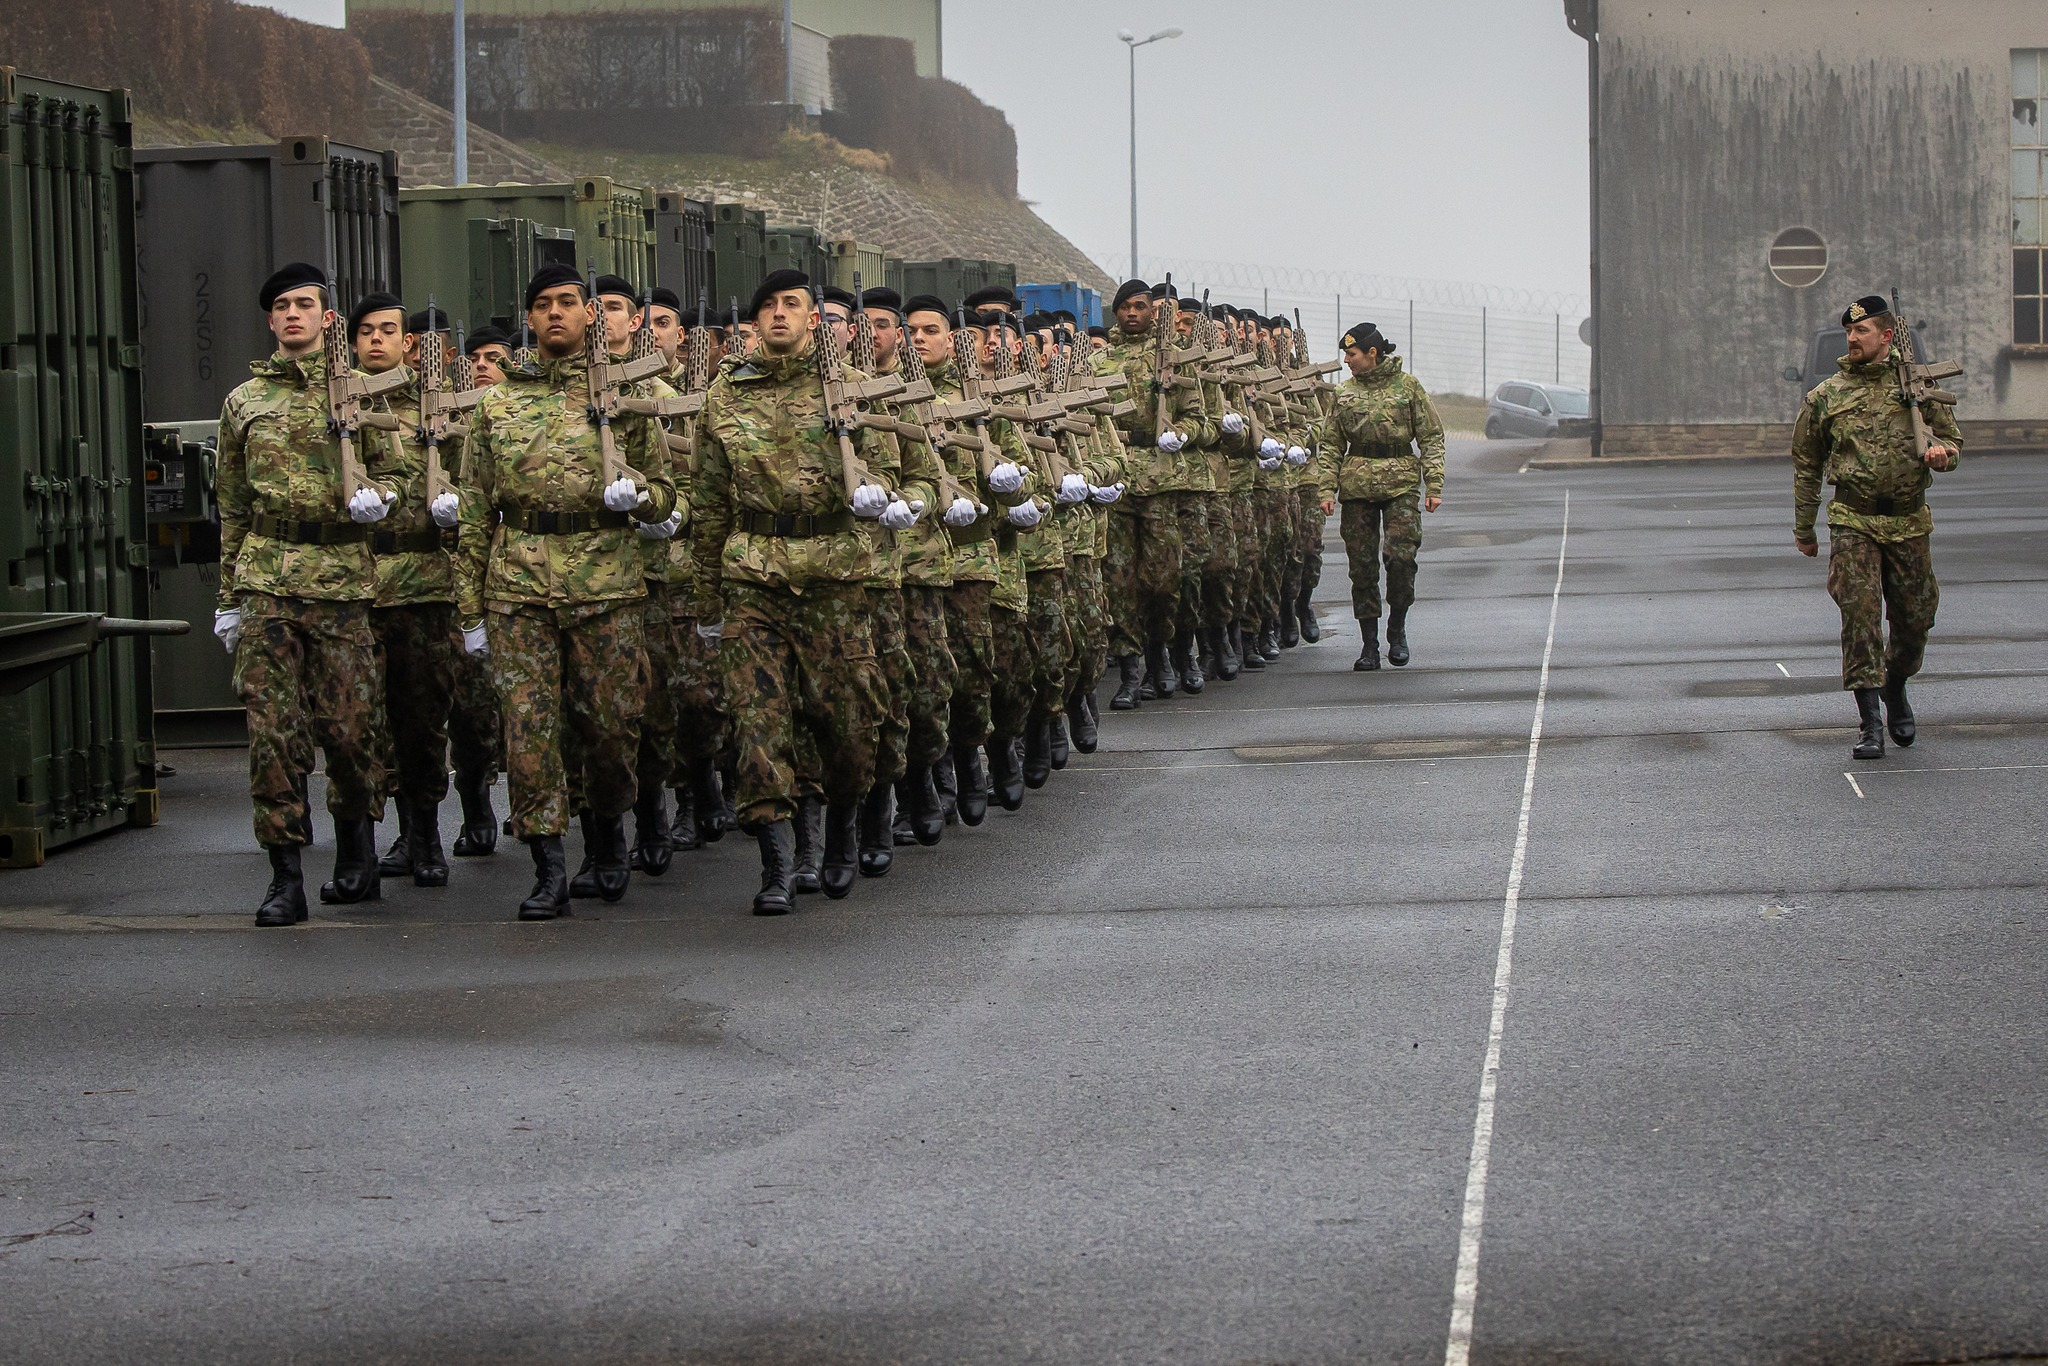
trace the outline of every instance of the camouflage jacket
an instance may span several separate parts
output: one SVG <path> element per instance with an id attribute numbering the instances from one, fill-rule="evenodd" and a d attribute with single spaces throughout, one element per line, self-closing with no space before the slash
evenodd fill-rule
<path id="1" fill-rule="evenodd" d="M 510 522 L 528 512 L 604 513 L 600 434 L 589 418 L 586 364 L 581 354 L 560 359 L 539 358 L 531 367 L 510 369 L 503 384 L 488 389 L 472 414 L 461 481 L 461 518 L 455 566 L 458 614 L 465 623 L 480 619 L 485 602 L 565 608 L 644 598 L 645 561 L 638 532 L 630 525 L 563 534 L 527 533 Z M 652 419 L 628 413 L 613 421 L 614 439 L 625 462 L 644 477 L 649 502 L 632 515 L 650 522 L 665 520 L 679 505 L 666 448 Z"/>
<path id="2" fill-rule="evenodd" d="M 919 520 L 907 531 L 893 532 L 877 527 L 886 554 L 878 558 L 878 572 L 872 582 L 893 588 L 907 583 L 928 587 L 946 586 L 952 582 L 950 546 L 940 520 L 945 507 L 940 494 L 941 467 L 939 457 L 927 443 L 889 433 L 875 434 L 867 461 L 872 472 L 895 489 L 906 502 L 924 504 Z M 910 421 L 910 412 L 896 405 L 884 403 L 877 410 L 900 421 Z M 875 371 L 877 377 L 899 376 L 900 362 Z"/>
<path id="3" fill-rule="evenodd" d="M 1795 426 L 1792 445 L 1795 490 L 1794 529 L 1799 540 L 1813 540 L 1822 480 L 1834 484 L 1837 495 L 1866 505 L 1880 497 L 1921 505 L 1912 513 L 1888 515 L 1859 512 L 1837 500 L 1829 502 L 1828 525 L 1855 529 L 1883 542 L 1914 539 L 1932 532 L 1932 515 L 1923 498 L 1934 473 L 1915 453 L 1910 416 L 1888 360 L 1856 364 L 1843 357 L 1837 374 L 1826 378 L 1807 395 Z M 1933 440 L 1958 452 L 1949 468 L 1960 462 L 1961 436 L 1952 412 L 1946 405 L 1929 404 L 1923 412 Z"/>
<path id="4" fill-rule="evenodd" d="M 1315 425 L 1317 483 L 1324 498 L 1381 501 L 1414 492 L 1419 484 L 1426 497 L 1439 494 L 1444 480 L 1445 443 L 1442 425 L 1421 383 L 1405 374 L 1399 357 L 1389 357 L 1362 378 L 1349 378 L 1335 390 L 1334 404 Z"/>
<path id="5" fill-rule="evenodd" d="M 252 378 L 234 389 L 224 402 L 219 426 L 216 483 L 221 517 L 220 606 L 231 610 L 245 592 L 333 601 L 371 601 L 375 594 L 375 576 L 367 541 L 325 546 L 296 544 L 251 533 L 252 516 L 259 513 L 278 518 L 332 523 L 349 521 L 342 499 L 340 447 L 327 426 L 327 370 L 324 350 L 292 359 L 280 353 L 251 364 Z"/>
<path id="6" fill-rule="evenodd" d="M 1124 373 L 1128 382 L 1125 393 L 1137 410 L 1118 421 L 1131 446 L 1130 495 L 1145 496 L 1157 493 L 1186 491 L 1195 485 L 1193 470 L 1198 462 L 1206 472 L 1207 461 L 1200 451 L 1214 436 L 1211 416 L 1193 399 L 1194 390 L 1176 389 L 1167 396 L 1167 411 L 1176 431 L 1190 440 L 1177 456 L 1157 449 L 1158 398 L 1153 389 L 1156 348 L 1155 334 L 1130 337 L 1114 326 L 1110 332 L 1110 346 L 1095 356 L 1096 374 Z"/>
<path id="7" fill-rule="evenodd" d="M 1077 469 L 1093 487 L 1106 487 L 1127 479 L 1129 463 L 1126 448 L 1113 421 L 1104 413 L 1094 414 L 1095 431 L 1079 443 L 1082 462 Z M 1091 500 L 1058 510 L 1057 516 L 1062 518 L 1068 557 L 1106 558 L 1109 509 Z"/>
<path id="8" fill-rule="evenodd" d="M 1028 477 L 1021 488 L 1002 495 L 991 490 L 980 474 L 980 461 L 975 450 L 950 445 L 940 454 L 950 474 L 991 512 L 970 526 L 948 533 L 951 555 L 951 577 L 956 582 L 998 582 L 1000 575 L 998 552 L 999 530 L 1007 525 L 1004 509 L 1020 504 L 1031 495 L 1032 482 Z M 1011 424 L 997 418 L 988 425 L 988 435 L 997 448 L 997 458 L 1030 469 L 1022 444 Z M 938 402 L 960 402 L 965 396 L 951 360 L 926 370 Z"/>
<path id="9" fill-rule="evenodd" d="M 869 520 L 852 521 L 837 439 L 827 430 L 823 388 L 809 341 L 789 356 L 727 357 L 709 388 L 700 419 L 698 461 L 691 502 L 699 526 L 694 537 L 696 616 L 709 623 L 724 620 L 724 583 L 740 582 L 802 593 L 807 586 L 826 583 L 865 583 L 872 579 L 885 532 Z M 807 537 L 783 537 L 753 532 L 737 524 L 743 515 L 758 513 L 849 518 L 845 530 Z M 856 452 L 871 461 L 880 457 L 868 432 L 853 434 Z M 865 378 L 847 366 L 848 379 Z"/>
<path id="10" fill-rule="evenodd" d="M 1283 444 L 1303 447 L 1312 457 L 1300 466 L 1282 463 L 1286 487 L 1292 491 L 1306 487 L 1316 489 L 1320 497 L 1321 440 L 1319 430 L 1321 419 L 1334 409 L 1336 387 L 1318 379 L 1311 394 L 1292 396 L 1289 418 L 1284 430 Z"/>
<path id="11" fill-rule="evenodd" d="M 419 394 L 416 374 L 401 388 L 373 401 L 402 423 L 399 431 L 366 430 L 361 437 L 365 462 L 371 477 L 398 496 L 388 515 L 371 529 L 406 536 L 440 533 L 428 510 L 426 446 L 418 440 Z M 451 558 L 444 548 L 374 555 L 377 606 L 454 601 L 454 576 Z M 462 457 L 462 439 L 451 435 L 440 444 L 442 468 L 451 482 L 458 480 Z"/>

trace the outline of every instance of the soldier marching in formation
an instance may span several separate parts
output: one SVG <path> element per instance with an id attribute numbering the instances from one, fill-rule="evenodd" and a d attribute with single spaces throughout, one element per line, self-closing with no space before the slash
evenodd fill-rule
<path id="1" fill-rule="evenodd" d="M 1085 329 L 1071 313 L 1027 313 L 1007 288 L 953 299 L 819 288 L 794 270 L 772 273 L 733 322 L 667 292 L 549 264 L 528 284 L 522 346 L 489 326 L 458 342 L 444 315 L 373 293 L 337 321 L 328 283 L 310 266 L 286 266 L 261 292 L 279 347 L 227 401 L 220 434 L 224 561 L 218 625 L 250 715 L 254 823 L 274 869 L 259 924 L 306 918 L 298 852 L 312 837 L 307 795 L 316 745 L 324 751 L 337 858 L 325 901 L 376 899 L 383 875 L 448 885 L 438 813 L 452 768 L 464 815 L 454 854 L 489 855 L 500 830 L 489 792 L 500 770 L 510 781 L 508 834 L 530 846 L 536 876 L 519 918 L 567 915 L 573 897 L 622 898 L 634 871 L 659 878 L 675 856 L 738 829 L 760 847 L 759 915 L 787 914 L 805 891 L 838 898 L 891 868 L 897 848 L 940 844 L 949 825 L 981 826 L 992 802 L 1012 811 L 1099 738 L 1098 684 L 1114 663 L 1112 709 L 1130 710 L 1258 671 L 1317 630 L 1311 609 L 1326 513 L 1341 499 L 1361 621 L 1378 619 L 1376 548 L 1384 537 L 1393 662 L 1403 664 L 1418 516 L 1441 497 L 1442 435 L 1428 401 L 1374 328 L 1346 334 L 1353 379 L 1336 389 L 1309 362 L 1299 326 L 1134 280 L 1116 291 L 1113 329 Z M 388 796 L 400 820 L 381 861 L 372 840 Z M 574 816 L 582 863 L 572 876 L 564 840 Z"/>

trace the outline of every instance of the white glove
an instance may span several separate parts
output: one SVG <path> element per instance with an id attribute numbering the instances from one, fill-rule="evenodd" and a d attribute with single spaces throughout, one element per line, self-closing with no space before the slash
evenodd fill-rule
<path id="1" fill-rule="evenodd" d="M 1235 436 L 1241 434 L 1245 429 L 1246 424 L 1242 415 L 1233 412 L 1224 415 L 1221 421 L 1221 428 L 1224 433 Z"/>
<path id="2" fill-rule="evenodd" d="M 1186 443 L 1186 439 L 1170 429 L 1160 434 L 1157 443 L 1158 449 L 1170 453 L 1178 452 Z"/>
<path id="3" fill-rule="evenodd" d="M 452 529 L 458 526 L 460 502 L 459 497 L 455 492 L 443 492 L 431 501 L 429 509 L 433 521 L 442 528 Z"/>
<path id="4" fill-rule="evenodd" d="M 1278 469 L 1282 465 L 1282 460 L 1279 454 L 1261 456 L 1257 462 L 1257 467 L 1264 472 Z"/>
<path id="5" fill-rule="evenodd" d="M 231 654 L 236 650 L 241 634 L 241 613 L 239 609 L 217 610 L 213 628 L 214 633 L 221 641 L 227 651 Z"/>
<path id="6" fill-rule="evenodd" d="M 604 489 L 603 502 L 607 509 L 616 512 L 631 512 L 647 499 L 631 478 L 622 476 Z"/>
<path id="7" fill-rule="evenodd" d="M 1061 505 L 1070 505 L 1085 502 L 1090 495 L 1090 486 L 1085 478 L 1079 474 L 1070 473 L 1063 477 L 1057 500 Z"/>
<path id="8" fill-rule="evenodd" d="M 1288 463 L 1297 467 L 1304 465 L 1308 462 L 1308 452 L 1302 447 L 1297 445 L 1289 447 L 1286 456 Z"/>
<path id="9" fill-rule="evenodd" d="M 971 525 L 980 515 L 978 505 L 962 496 L 953 500 L 943 515 L 942 520 L 948 527 L 963 528 Z"/>
<path id="10" fill-rule="evenodd" d="M 695 629 L 700 640 L 716 646 L 722 639 L 722 622 L 706 623 L 700 622 Z"/>
<path id="11" fill-rule="evenodd" d="M 854 515 L 864 519 L 873 519 L 881 516 L 892 500 L 889 490 L 877 484 L 863 484 L 854 490 L 851 504 Z"/>
<path id="12" fill-rule="evenodd" d="M 1285 449 L 1281 443 L 1269 435 L 1262 440 L 1259 454 L 1266 457 L 1278 458 L 1284 454 Z"/>
<path id="13" fill-rule="evenodd" d="M 1042 519 L 1043 514 L 1035 500 L 1028 499 L 1024 502 L 1008 509 L 1008 519 L 1012 525 L 1024 529 L 1035 527 Z"/>
<path id="14" fill-rule="evenodd" d="M 1095 502 L 1106 505 L 1116 502 L 1121 496 L 1126 486 L 1121 481 L 1113 485 L 1091 488 L 1090 495 Z"/>
<path id="15" fill-rule="evenodd" d="M 489 651 L 485 627 L 480 621 L 476 626 L 462 628 L 462 640 L 465 653 L 469 655 L 487 655 Z"/>
<path id="16" fill-rule="evenodd" d="M 1023 472 L 1019 466 L 1011 462 L 1003 462 L 994 467 L 988 476 L 988 483 L 991 490 L 999 494 L 1005 494 L 1013 492 L 1020 488 L 1023 482 Z"/>
<path id="17" fill-rule="evenodd" d="M 924 508 L 922 500 L 910 503 L 898 498 L 890 501 L 879 519 L 882 526 L 892 531 L 902 531 L 910 528 L 917 522 Z"/>
<path id="18" fill-rule="evenodd" d="M 682 512 L 679 508 L 663 521 L 654 523 L 636 522 L 636 530 L 641 537 L 650 540 L 665 540 L 673 537 L 680 528 L 682 520 Z"/>
<path id="19" fill-rule="evenodd" d="M 368 487 L 363 487 L 349 500 L 348 511 L 352 520 L 360 525 L 378 522 L 385 517 L 396 500 L 396 495 L 389 493 L 381 494 Z"/>

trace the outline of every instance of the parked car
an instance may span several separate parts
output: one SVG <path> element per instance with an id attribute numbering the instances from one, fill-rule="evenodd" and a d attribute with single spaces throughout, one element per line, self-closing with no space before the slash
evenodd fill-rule
<path id="1" fill-rule="evenodd" d="M 1570 386 L 1511 380 L 1497 387 L 1489 401 L 1484 431 L 1489 440 L 1516 437 L 1571 437 L 1591 434 L 1588 391 Z"/>
<path id="2" fill-rule="evenodd" d="M 1823 380 L 1838 371 L 1837 362 L 1847 354 L 1846 332 L 1839 326 L 1819 329 L 1812 337 L 1803 368 L 1788 366 L 1782 371 L 1784 380 L 1799 385 L 1802 393 L 1809 392 Z M 1926 322 L 1916 322 L 1913 327 L 1916 355 L 1927 356 Z"/>

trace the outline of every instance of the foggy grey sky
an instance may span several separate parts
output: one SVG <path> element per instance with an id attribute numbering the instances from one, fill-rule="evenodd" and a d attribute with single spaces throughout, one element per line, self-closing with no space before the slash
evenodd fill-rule
<path id="1" fill-rule="evenodd" d="M 1585 294 L 1587 246 L 1585 45 L 1566 28 L 1561 0 L 947 0 L 945 73 L 1006 112 L 1019 134 L 1021 191 L 1053 225 L 1089 253 L 1128 252 L 1127 55 L 1115 32 L 1127 27 L 1140 36 L 1175 25 L 1186 34 L 1139 50 L 1140 253 L 1463 281 Z M 342 0 L 276 0 L 276 9 L 333 25 L 341 22 Z M 1216 211 L 1229 195 L 1242 196 L 1242 212 Z M 1250 72 L 1225 88 L 1227 71 Z"/>

